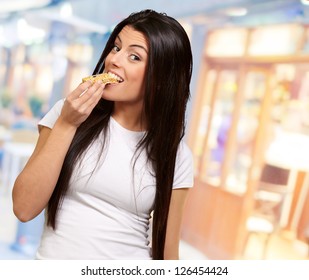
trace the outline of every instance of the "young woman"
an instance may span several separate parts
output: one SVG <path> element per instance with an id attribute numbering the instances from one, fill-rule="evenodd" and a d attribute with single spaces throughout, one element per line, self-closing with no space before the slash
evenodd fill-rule
<path id="1" fill-rule="evenodd" d="M 193 186 L 193 166 L 191 153 L 183 141 L 186 105 L 188 100 L 192 66 L 192 57 L 190 43 L 185 31 L 175 19 L 151 10 L 145 10 L 131 15 L 118 24 L 112 33 L 100 58 L 93 74 L 105 72 L 114 74 L 120 82 L 116 84 L 107 84 L 86 82 L 82 83 L 63 100 L 58 101 L 55 105 L 39 123 L 40 136 L 33 154 L 16 181 L 13 190 L 13 205 L 15 215 L 23 222 L 31 220 L 46 208 L 46 221 L 42 238 L 37 254 L 37 259 L 178 259 L 179 235 L 183 208 L 188 189 Z M 149 243 L 148 232 L 150 216 L 153 211 L 152 239 Z"/>

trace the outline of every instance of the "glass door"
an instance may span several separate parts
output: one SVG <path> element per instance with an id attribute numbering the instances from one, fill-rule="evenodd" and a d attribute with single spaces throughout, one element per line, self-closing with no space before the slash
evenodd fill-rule
<path id="1" fill-rule="evenodd" d="M 226 151 L 226 147 L 228 139 L 229 131 L 231 127 L 233 115 L 235 97 L 238 88 L 237 81 L 237 71 L 233 69 L 221 69 L 218 71 L 218 75 L 212 98 L 212 106 L 207 140 L 206 147 L 205 156 L 202 163 L 201 176 L 202 180 L 207 182 L 215 186 L 220 186 L 221 184 L 223 165 Z"/>
<path id="2" fill-rule="evenodd" d="M 260 123 L 261 112 L 263 105 L 263 99 L 268 89 L 269 71 L 266 67 L 241 66 L 240 68 L 236 68 L 220 65 L 216 65 L 208 69 L 206 74 L 205 83 L 199 118 L 193 151 L 197 168 L 197 173 L 198 177 L 201 181 L 216 187 L 221 187 L 237 193 L 244 193 L 246 190 L 249 173 L 252 164 L 253 150 L 255 144 Z"/>
<path id="3" fill-rule="evenodd" d="M 269 80 L 270 74 L 268 68 L 256 67 L 248 67 L 243 74 L 243 86 L 240 88 L 238 101 L 236 105 L 234 117 L 235 125 L 235 131 L 234 131 L 230 146 L 230 158 L 226 164 L 226 178 L 225 187 L 233 192 L 244 193 L 247 191 L 249 176 L 250 178 L 250 170 L 254 163 L 253 161 L 259 161 L 258 157 L 264 157 L 260 155 L 254 155 L 255 147 L 257 143 L 261 146 L 261 142 L 263 142 L 268 135 L 263 133 L 264 140 L 259 141 L 259 137 L 258 132 L 266 128 L 266 123 L 263 124 L 263 116 L 265 118 L 269 114 L 268 109 L 263 107 L 268 102 L 264 102 L 264 98 L 272 99 L 270 96 L 266 96 L 269 89 Z"/>

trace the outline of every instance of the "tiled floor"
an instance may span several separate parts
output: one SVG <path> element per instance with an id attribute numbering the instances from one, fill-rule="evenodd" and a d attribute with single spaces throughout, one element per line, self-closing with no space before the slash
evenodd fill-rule
<path id="1" fill-rule="evenodd" d="M 272 236 L 267 247 L 266 256 L 263 259 L 263 244 L 264 240 L 262 236 L 252 235 L 249 241 L 243 257 L 245 259 L 250 259 L 254 260 L 258 259 L 279 260 L 305 260 L 309 259 L 309 254 L 308 245 L 304 242 L 297 240 L 288 232 L 282 231 L 280 234 Z"/>

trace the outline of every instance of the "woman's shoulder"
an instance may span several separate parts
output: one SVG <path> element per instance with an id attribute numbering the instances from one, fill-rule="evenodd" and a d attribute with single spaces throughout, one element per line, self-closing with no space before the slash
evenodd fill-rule
<path id="1" fill-rule="evenodd" d="M 51 128 L 55 125 L 54 124 L 60 115 L 65 99 L 61 99 L 57 101 L 45 115 L 39 122 L 38 124 L 39 128 L 41 126 L 45 126 Z"/>
<path id="2" fill-rule="evenodd" d="M 193 158 L 192 153 L 189 147 L 184 140 L 182 140 L 179 145 L 179 146 L 176 159 L 175 168 L 174 181 L 173 185 L 173 189 L 180 188 L 185 188 L 192 187 L 193 185 L 194 170 L 193 163 Z"/>
<path id="3" fill-rule="evenodd" d="M 183 140 L 182 140 L 179 145 L 176 158 L 176 166 L 177 170 L 178 168 L 183 169 L 181 168 L 185 166 L 185 168 L 192 167 L 193 163 L 193 156 L 191 151 L 189 147 L 185 141 Z"/>
<path id="4" fill-rule="evenodd" d="M 177 157 L 182 156 L 180 157 L 187 158 L 192 158 L 192 154 L 191 150 L 185 141 L 186 140 L 181 140 L 178 148 Z"/>

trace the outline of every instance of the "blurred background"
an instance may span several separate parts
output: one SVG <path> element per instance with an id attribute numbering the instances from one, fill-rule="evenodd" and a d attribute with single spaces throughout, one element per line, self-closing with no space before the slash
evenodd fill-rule
<path id="1" fill-rule="evenodd" d="M 129 1 L 89 0 L 64 1 L 60 0 L 0 0 L 0 259 L 32 259 L 39 242 L 43 221 L 43 213 L 29 223 L 18 223 L 12 212 L 11 192 L 14 181 L 32 152 L 38 136 L 37 122 L 57 100 L 64 97 L 80 82 L 82 77 L 91 74 L 109 35 L 115 24 L 132 12 L 148 8 L 163 12 L 178 19 L 187 31 L 192 45 L 194 64 L 191 88 L 191 99 L 188 107 L 186 140 L 194 155 L 195 169 L 195 186 L 190 192 L 183 221 L 181 236 L 181 259 L 309 259 L 309 253 L 309 24 L 309 0 L 228 0 L 224 1 L 186 0 L 133 0 Z"/>

